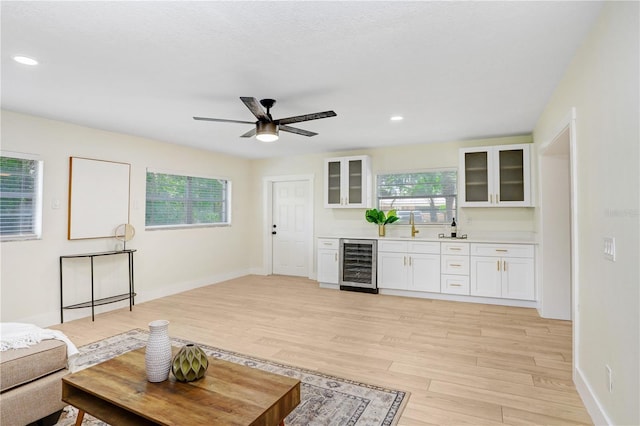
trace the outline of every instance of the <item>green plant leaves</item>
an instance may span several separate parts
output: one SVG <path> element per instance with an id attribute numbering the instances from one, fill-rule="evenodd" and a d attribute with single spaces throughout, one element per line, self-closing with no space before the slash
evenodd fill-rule
<path id="1" fill-rule="evenodd" d="M 395 222 L 399 220 L 399 218 L 396 213 L 396 210 L 391 210 L 387 213 L 387 217 L 385 221 L 385 224 L 390 224 Z"/>
<path id="2" fill-rule="evenodd" d="M 382 225 L 393 223 L 399 220 L 395 210 L 390 210 L 386 216 L 382 210 L 374 209 L 369 209 L 371 210 L 366 210 L 365 215 L 366 222 Z"/>

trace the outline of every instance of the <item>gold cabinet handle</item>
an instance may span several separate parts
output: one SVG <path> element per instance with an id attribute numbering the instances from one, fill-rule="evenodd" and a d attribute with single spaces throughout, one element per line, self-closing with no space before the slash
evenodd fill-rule
<path id="1" fill-rule="evenodd" d="M 407 265 L 407 261 L 406 256 L 403 256 L 403 263 L 405 267 Z"/>
<path id="2" fill-rule="evenodd" d="M 507 269 L 507 265 L 506 261 L 503 261 L 503 271 L 505 271 L 506 273 Z"/>
<path id="3" fill-rule="evenodd" d="M 505 253 L 509 251 L 506 249 L 495 249 L 496 252 L 505 252 Z"/>
<path id="4" fill-rule="evenodd" d="M 451 267 L 460 267 L 463 265 L 459 264 L 450 264 Z"/>
<path id="5" fill-rule="evenodd" d="M 490 203 L 493 204 L 493 194 L 490 194 Z"/>
<path id="6" fill-rule="evenodd" d="M 500 260 L 497 260 L 497 271 L 500 271 Z"/>
<path id="7" fill-rule="evenodd" d="M 458 247 L 450 247 L 449 250 L 454 251 L 459 251 L 462 249 Z"/>
<path id="8" fill-rule="evenodd" d="M 461 284 L 453 283 L 448 285 L 452 286 L 450 287 L 460 287 L 463 285 Z"/>
<path id="9" fill-rule="evenodd" d="M 411 265 L 412 267 L 412 258 L 410 255 L 408 258 L 409 262 L 408 261 L 410 267 Z"/>

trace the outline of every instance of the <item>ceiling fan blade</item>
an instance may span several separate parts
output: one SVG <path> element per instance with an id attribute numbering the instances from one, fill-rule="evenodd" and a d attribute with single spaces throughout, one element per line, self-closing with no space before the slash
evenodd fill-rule
<path id="1" fill-rule="evenodd" d="M 240 124 L 255 124 L 255 122 L 243 121 L 237 120 L 221 119 L 202 117 L 193 117 L 194 120 L 210 121 L 217 122 L 242 123 Z"/>
<path id="2" fill-rule="evenodd" d="M 319 133 L 316 133 L 301 129 L 285 125 L 280 125 L 278 126 L 279 130 L 309 137 L 317 135 Z"/>
<path id="3" fill-rule="evenodd" d="M 254 115 L 259 120 L 264 121 L 268 121 L 266 122 L 272 121 L 262 108 L 260 104 L 255 98 L 251 97 L 240 97 L 241 100 Z"/>
<path id="4" fill-rule="evenodd" d="M 321 112 L 302 115 L 284 118 L 276 120 L 274 121 L 278 124 L 287 124 L 300 122 L 331 117 L 338 116 L 334 111 L 324 111 L 326 112 Z"/>
<path id="5" fill-rule="evenodd" d="M 254 128 L 240 136 L 240 137 L 247 138 L 255 136 L 256 132 L 256 128 L 254 126 Z"/>

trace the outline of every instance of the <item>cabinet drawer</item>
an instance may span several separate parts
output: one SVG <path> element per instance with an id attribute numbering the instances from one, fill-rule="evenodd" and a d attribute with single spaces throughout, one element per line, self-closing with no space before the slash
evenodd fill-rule
<path id="1" fill-rule="evenodd" d="M 407 253 L 407 242 L 403 241 L 383 240 L 378 240 L 378 244 L 377 248 L 378 252 L 396 252 Z"/>
<path id="2" fill-rule="evenodd" d="M 441 254 L 456 255 L 469 255 L 469 243 L 452 243 L 448 242 L 446 243 L 441 243 Z"/>
<path id="3" fill-rule="evenodd" d="M 411 253 L 434 254 L 440 254 L 440 242 L 412 242 L 414 241 L 408 243 L 408 252 Z"/>
<path id="4" fill-rule="evenodd" d="M 506 244 L 477 244 L 471 244 L 471 255 L 476 256 L 510 257 L 527 258 L 534 258 L 534 245 Z"/>
<path id="5" fill-rule="evenodd" d="M 320 249 L 339 249 L 339 240 L 337 239 L 332 239 L 318 238 L 317 241 L 317 248 Z"/>
<path id="6" fill-rule="evenodd" d="M 468 276 L 452 275 L 441 275 L 441 293 L 453 294 L 470 295 L 470 284 Z"/>
<path id="7" fill-rule="evenodd" d="M 441 265 L 441 272 L 444 274 L 469 275 L 470 264 L 469 261 L 469 257 L 465 256 L 442 256 Z"/>

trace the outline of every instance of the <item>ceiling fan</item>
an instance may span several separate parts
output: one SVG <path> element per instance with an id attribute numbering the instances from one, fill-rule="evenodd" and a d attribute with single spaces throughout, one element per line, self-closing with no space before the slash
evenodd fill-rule
<path id="1" fill-rule="evenodd" d="M 254 97 L 239 97 L 242 101 L 258 120 L 254 122 L 235 120 L 200 117 L 193 117 L 194 120 L 250 124 L 255 124 L 255 127 L 241 136 L 247 138 L 255 135 L 258 140 L 265 142 L 272 142 L 278 139 L 278 132 L 282 131 L 310 137 L 318 134 L 316 133 L 290 126 L 288 124 L 337 116 L 334 111 L 329 111 L 307 114 L 273 120 L 270 110 L 276 102 L 274 99 L 263 99 L 258 102 Z M 262 107 L 267 108 L 265 112 Z"/>

